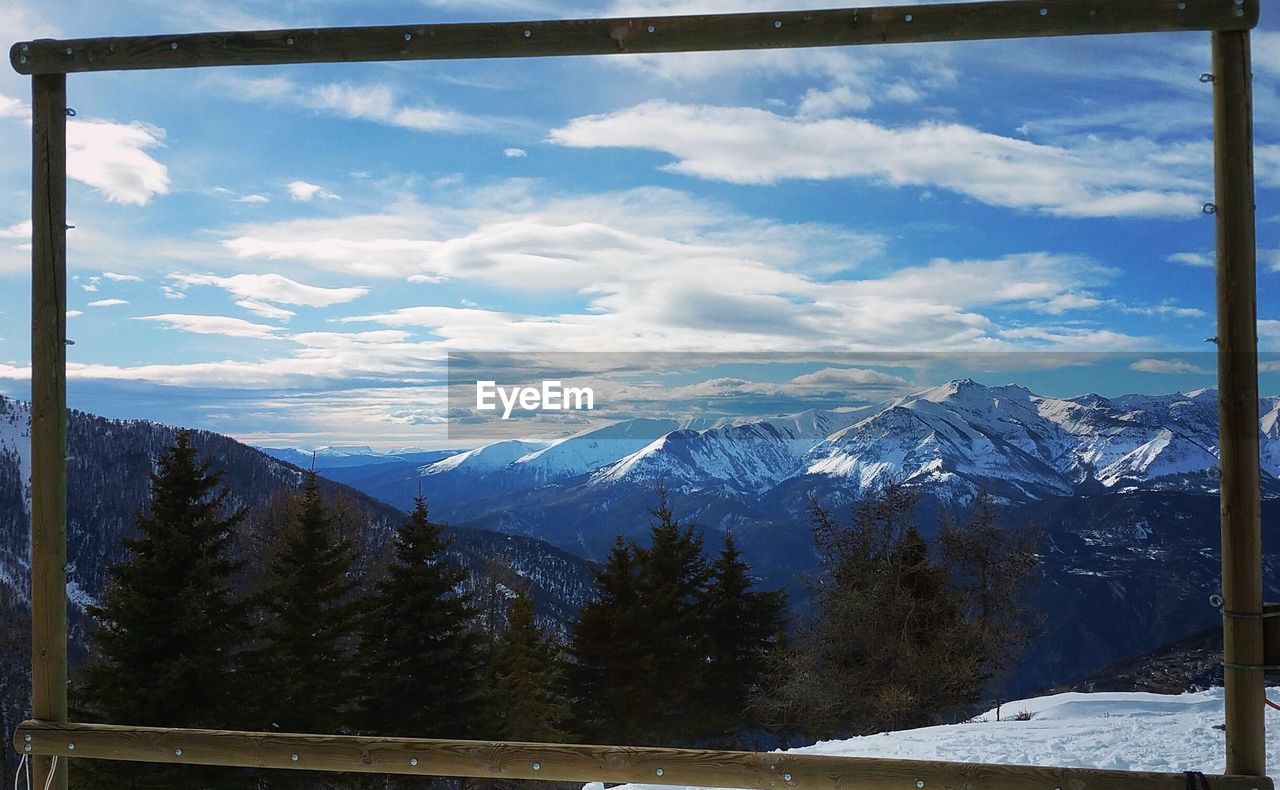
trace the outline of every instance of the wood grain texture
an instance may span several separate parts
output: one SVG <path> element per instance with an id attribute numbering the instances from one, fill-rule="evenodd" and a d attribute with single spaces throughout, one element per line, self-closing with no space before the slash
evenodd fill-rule
<path id="1" fill-rule="evenodd" d="M 1263 611 L 1261 550 L 1255 223 L 1250 40 L 1248 32 L 1230 31 L 1213 33 L 1215 194 L 1217 259 L 1216 276 L 1221 486 L 1220 485 L 1223 594 L 1225 611 L 1255 614 Z M 1227 667 L 1225 671 L 1225 716 L 1228 771 L 1260 776 L 1265 774 L 1264 672 L 1258 670 Z M 1263 622 L 1259 619 L 1225 616 L 1224 621 L 1224 658 L 1227 663 L 1254 665 L 1264 664 Z"/>
<path id="2" fill-rule="evenodd" d="M 1258 24 L 1259 0 L 1165 0 L 1000 0 L 936 5 L 709 15 L 284 30 L 18 42 L 9 52 L 14 69 L 25 74 L 245 65 L 590 55 L 830 46 L 1196 30 L 1244 30 Z"/>
<path id="3" fill-rule="evenodd" d="M 52 721 L 67 720 L 66 481 L 66 432 L 67 428 L 65 352 L 66 320 L 66 80 L 65 75 L 41 75 L 33 78 L 32 294 L 31 455 L 32 715 Z M 35 774 L 36 785 L 44 788 L 49 760 L 37 760 Z M 66 788 L 66 770 L 58 769 L 56 787 Z"/>
<path id="4" fill-rule="evenodd" d="M 172 763 L 372 773 L 569 781 L 640 782 L 651 784 L 791 790 L 859 788 L 905 790 L 922 787 L 932 790 L 1030 790 L 1184 790 L 1187 780 L 1183 774 L 1112 771 L 787 754 L 630 747 L 254 733 L 28 721 L 19 726 L 14 741 L 21 749 L 29 745 L 33 754 Z M 1212 790 L 1273 790 L 1271 780 L 1247 777 L 1211 777 Z"/>

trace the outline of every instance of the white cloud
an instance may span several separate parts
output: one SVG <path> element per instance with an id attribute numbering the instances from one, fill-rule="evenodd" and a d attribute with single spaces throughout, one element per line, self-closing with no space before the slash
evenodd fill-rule
<path id="1" fill-rule="evenodd" d="M 385 84 L 330 83 L 317 85 L 302 85 L 283 77 L 227 80 L 236 95 L 253 100 L 288 103 L 326 114 L 356 120 L 364 120 L 423 132 L 448 132 L 477 131 L 488 127 L 489 123 L 476 117 L 446 109 L 401 104 L 396 88 Z"/>
<path id="2" fill-rule="evenodd" d="M 1134 371 L 1158 374 L 1208 374 L 1214 372 L 1198 366 L 1184 360 L 1148 358 L 1136 361 L 1129 365 L 1129 369 Z"/>
<path id="3" fill-rule="evenodd" d="M 129 304 L 130 303 L 126 300 L 115 298 L 110 298 L 89 302 L 87 306 L 92 307 L 109 307 Z"/>
<path id="4" fill-rule="evenodd" d="M 276 320 L 287 320 L 295 316 L 295 312 L 273 305 L 249 299 L 243 299 L 235 302 L 236 305 L 264 318 Z"/>
<path id="5" fill-rule="evenodd" d="M 242 196 L 235 199 L 236 202 L 251 204 L 264 204 L 270 202 L 270 198 L 265 195 L 255 193 Z"/>
<path id="6" fill-rule="evenodd" d="M 102 273 L 102 278 L 118 282 L 141 282 L 143 278 L 137 275 L 119 273 L 108 271 Z"/>
<path id="7" fill-rule="evenodd" d="M 1215 264 L 1215 259 L 1212 254 L 1197 252 L 1178 252 L 1167 256 L 1166 260 L 1170 262 L 1199 267 L 1213 267 Z"/>
<path id="8" fill-rule="evenodd" d="M 897 392 L 911 385 L 908 381 L 898 376 L 863 368 L 828 367 L 781 382 L 761 381 L 726 377 L 706 380 L 692 385 L 663 389 L 663 397 L 676 402 L 690 399 L 752 396 L 798 398 L 847 397 L 855 394 L 866 396 L 874 393 Z"/>
<path id="9" fill-rule="evenodd" d="M 835 227 L 760 220 L 672 190 L 646 189 L 585 197 L 553 198 L 510 185 L 505 189 L 468 195 L 478 205 L 397 203 L 389 212 L 251 226 L 223 244 L 241 258 L 298 261 L 329 271 L 406 278 L 413 282 L 476 281 L 513 293 L 537 291 L 563 294 L 575 306 L 550 314 L 503 312 L 419 304 L 346 319 L 400 327 L 420 327 L 462 348 L 571 349 L 596 347 L 603 336 L 628 349 L 739 350 L 752 347 L 779 350 L 917 348 L 949 349 L 971 343 L 988 348 L 1067 346 L 1090 336 L 1080 329 L 1044 328 L 1039 335 L 1011 335 L 986 313 L 992 308 L 1061 314 L 1095 307 L 1103 301 L 1093 290 L 1110 283 L 1117 273 L 1084 257 L 1033 253 L 988 260 L 940 260 L 887 273 L 858 274 L 860 266 L 882 254 L 884 240 Z M 1138 340 L 1118 333 L 1098 340 L 1122 346 Z"/>
<path id="10" fill-rule="evenodd" d="M 1280 319 L 1259 319 L 1257 323 L 1260 346 L 1264 346 L 1269 350 L 1280 350 Z"/>
<path id="11" fill-rule="evenodd" d="M 1181 307 L 1169 301 L 1158 305 L 1148 306 L 1122 306 L 1121 311 L 1129 314 L 1155 316 L 1167 316 L 1179 318 L 1202 318 L 1208 314 L 1203 310 L 1198 308 Z"/>
<path id="12" fill-rule="evenodd" d="M 0 94 L 0 118 L 14 118 L 29 119 L 31 115 L 31 108 L 29 104 L 16 98 Z"/>
<path id="13" fill-rule="evenodd" d="M 167 168 L 144 151 L 160 145 L 164 137 L 163 130 L 139 123 L 124 124 L 88 120 L 68 122 L 67 127 L 67 168 L 69 177 L 91 186 L 110 201 L 132 205 L 145 205 L 156 195 L 168 194 L 171 184 Z"/>
<path id="14" fill-rule="evenodd" d="M 32 234 L 32 224 L 31 220 L 24 220 L 6 228 L 0 228 L 0 239 L 15 239 L 30 242 Z"/>
<path id="15" fill-rule="evenodd" d="M 280 327 L 254 323 L 238 318 L 223 316 L 180 314 L 161 314 L 139 317 L 134 320 L 152 321 L 166 324 L 165 328 L 199 334 L 218 335 L 229 337 L 265 339 L 275 339 Z"/>
<path id="16" fill-rule="evenodd" d="M 66 313 L 66 317 L 70 318 L 79 316 L 83 315 L 83 312 L 78 310 L 67 310 Z"/>
<path id="17" fill-rule="evenodd" d="M 505 157 L 512 158 L 523 158 L 527 157 L 527 151 L 520 148 L 510 147 L 512 148 L 505 148 L 503 152 Z"/>
<path id="18" fill-rule="evenodd" d="M 288 183 L 287 188 L 293 200 L 303 202 L 308 202 L 314 199 L 335 200 L 341 200 L 340 196 L 321 187 L 321 186 L 300 180 L 296 180 Z"/>
<path id="19" fill-rule="evenodd" d="M 664 151 L 677 159 L 666 169 L 696 177 L 742 184 L 769 184 L 788 179 L 863 179 L 892 186 L 941 187 L 989 204 L 1071 217 L 1138 216 L 1142 217 L 1193 216 L 1199 205 L 1197 195 L 1203 186 L 1190 174 L 1169 164 L 1170 151 L 1144 140 L 1098 142 L 1075 149 L 1045 145 L 985 132 L 957 123 L 927 123 L 895 129 L 856 118 L 813 120 L 790 118 L 756 108 L 683 105 L 657 100 L 614 113 L 581 117 L 550 133 L 550 141 L 573 147 L 628 147 Z"/>
<path id="20" fill-rule="evenodd" d="M 185 287 L 195 285 L 212 285 L 223 289 L 245 300 L 312 307 L 325 307 L 352 301 L 368 293 L 369 289 L 365 287 L 342 287 L 332 288 L 307 285 L 275 273 L 259 274 L 241 274 L 225 277 L 208 274 L 175 274 L 170 275 L 170 279 Z"/>

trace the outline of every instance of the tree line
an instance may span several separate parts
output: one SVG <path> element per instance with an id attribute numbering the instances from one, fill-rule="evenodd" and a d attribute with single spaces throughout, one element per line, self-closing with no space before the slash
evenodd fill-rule
<path id="1" fill-rule="evenodd" d="M 129 560 L 115 567 L 98 606 L 91 659 L 79 676 L 72 703 L 86 719 L 133 725 L 392 736 L 744 748 L 932 723 L 977 699 L 1012 666 L 1033 622 L 1023 595 L 1036 561 L 1033 533 L 998 527 L 998 509 L 986 498 L 943 524 L 931 546 L 912 524 L 917 495 L 898 485 L 863 500 L 846 522 L 814 502 L 812 514 L 819 571 L 812 583 L 812 611 L 796 623 L 781 590 L 761 590 L 730 533 L 710 557 L 699 528 L 678 518 L 663 490 L 658 492 L 647 543 L 619 538 L 594 574 L 595 594 L 563 636 L 540 628 L 533 599 L 512 572 L 486 601 L 466 586 L 467 573 L 448 554 L 449 541 L 421 498 L 395 532 L 386 563 L 369 563 L 356 546 L 360 521 L 323 495 L 316 473 L 305 472 L 300 488 L 254 511 L 233 507 L 217 472 L 201 461 L 184 431 L 151 473 L 151 501 L 136 517 L 137 537 L 125 542 Z M 192 788 L 427 787 L 428 779 L 73 761 L 85 787 Z"/>

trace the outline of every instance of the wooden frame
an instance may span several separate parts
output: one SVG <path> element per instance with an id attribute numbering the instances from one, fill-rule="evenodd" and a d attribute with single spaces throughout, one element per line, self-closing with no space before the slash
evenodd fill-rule
<path id="1" fill-rule="evenodd" d="M 1210 779 L 1212 788 L 1273 788 L 1265 775 L 1256 305 L 1256 266 L 1249 32 L 1258 22 L 1260 0 L 1009 0 L 917 6 L 697 16 L 290 30 L 20 42 L 9 51 L 14 70 L 33 77 L 32 293 L 32 526 L 33 716 L 15 734 L 15 748 L 35 757 L 37 786 L 44 786 L 54 756 L 295 769 L 767 788 L 814 787 L 960 787 L 1183 788 L 1184 774 L 1131 772 L 630 747 L 452 741 L 151 728 L 67 723 L 66 526 L 66 73 L 234 65 L 551 56 L 831 46 L 1197 30 L 1212 32 L 1213 50 L 1222 555 L 1228 775 Z M 66 788 L 66 770 L 57 770 L 54 786 Z"/>

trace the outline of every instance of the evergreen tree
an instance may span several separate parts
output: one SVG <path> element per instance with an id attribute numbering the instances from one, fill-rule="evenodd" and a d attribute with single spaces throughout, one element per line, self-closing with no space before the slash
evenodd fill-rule
<path id="1" fill-rule="evenodd" d="M 569 661 L 565 669 L 566 696 L 572 701 L 573 730 L 577 738 L 593 742 L 617 742 L 640 745 L 641 734 L 630 714 L 643 702 L 638 688 L 646 661 L 645 639 L 639 615 L 641 606 L 633 545 L 619 536 L 602 566 L 594 571 L 595 598 L 582 607 L 572 629 L 568 647 Z"/>
<path id="2" fill-rule="evenodd" d="M 665 490 L 659 489 L 649 547 L 635 547 L 639 606 L 631 649 L 644 659 L 637 681 L 640 695 L 630 708 L 643 743 L 671 745 L 693 745 L 706 733 L 701 691 L 711 649 L 708 633 L 707 612 L 703 609 L 711 574 L 702 550 L 702 539 L 694 524 L 683 525 L 675 518 Z"/>
<path id="3" fill-rule="evenodd" d="M 366 691 L 362 714 L 366 730 L 377 734 L 422 737 L 463 738 L 473 734 L 477 723 L 480 691 L 476 680 L 481 668 L 480 638 L 470 623 L 476 614 L 471 601 L 462 591 L 468 574 L 445 554 L 449 544 L 440 527 L 429 521 L 425 499 L 418 497 L 409 519 L 399 528 L 395 537 L 395 556 L 376 588 L 365 614 L 361 652 Z"/>
<path id="4" fill-rule="evenodd" d="M 249 631 L 247 606 L 232 593 L 230 582 L 240 565 L 229 557 L 245 511 L 230 508 L 226 489 L 219 489 L 220 474 L 199 462 L 188 431 L 178 431 L 175 444 L 160 459 L 151 475 L 151 499 L 144 510 L 134 515 L 139 537 L 123 541 L 130 559 L 112 568 L 101 606 L 88 607 L 99 626 L 93 634 L 92 662 L 85 669 L 80 698 L 87 713 L 104 721 L 141 725 L 204 728 L 244 728 L 243 709 L 249 691 L 239 670 Z M 107 787 L 194 787 L 243 786 L 239 772 L 183 766 L 98 765 L 85 784 Z"/>
<path id="5" fill-rule="evenodd" d="M 568 738 L 560 724 L 568 718 L 568 708 L 558 694 L 559 645 L 535 624 L 533 600 L 525 590 L 519 590 L 507 611 L 508 627 L 501 634 L 491 657 L 485 694 L 490 721 L 485 736 L 493 739 L 518 741 L 561 742 Z"/>
<path id="6" fill-rule="evenodd" d="M 710 657 L 701 694 L 703 717 L 706 721 L 706 732 L 719 744 L 742 748 L 745 739 L 765 728 L 752 703 L 763 691 L 770 673 L 770 659 L 785 642 L 786 600 L 783 590 L 754 591 L 749 565 L 742 558 L 731 534 L 726 534 L 724 548 L 711 566 L 711 581 L 706 593 L 704 605 L 710 646 Z"/>
<path id="7" fill-rule="evenodd" d="M 359 601 L 355 593 L 359 582 L 352 570 L 354 560 L 351 540 L 337 535 L 315 471 L 307 472 L 301 492 L 285 503 L 286 518 L 273 542 L 258 600 L 262 610 L 260 649 L 255 656 L 257 673 L 262 683 L 263 723 L 274 731 L 338 733 L 349 729 L 349 711 L 357 670 L 353 658 Z M 272 787 L 289 782 L 272 778 Z"/>
<path id="8" fill-rule="evenodd" d="M 696 526 L 679 523 L 662 489 L 652 517 L 650 546 L 643 547 L 619 537 L 602 568 L 596 572 L 596 599 L 584 607 L 571 632 L 566 677 L 578 735 L 588 740 L 653 745 L 735 743 L 759 728 L 750 704 L 769 669 L 767 658 L 782 638 L 786 602 L 780 592 L 753 592 L 750 571 L 731 538 L 714 564 L 708 564 Z"/>

